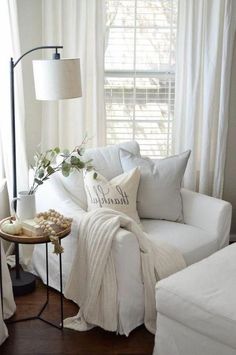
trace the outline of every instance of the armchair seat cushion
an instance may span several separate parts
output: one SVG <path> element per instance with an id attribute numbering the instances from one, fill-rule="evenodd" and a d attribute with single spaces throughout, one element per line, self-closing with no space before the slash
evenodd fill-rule
<path id="1" fill-rule="evenodd" d="M 187 264 L 190 265 L 212 254 L 218 249 L 217 244 L 217 239 L 216 235 L 207 232 L 199 228 L 184 224 L 161 220 L 142 219 L 141 221 L 144 230 L 152 241 L 158 240 L 162 240 L 177 248 L 182 254 Z"/>

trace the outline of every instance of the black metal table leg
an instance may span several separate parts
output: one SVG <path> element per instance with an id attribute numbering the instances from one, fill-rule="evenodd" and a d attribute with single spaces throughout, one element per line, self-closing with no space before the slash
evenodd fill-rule
<path id="1" fill-rule="evenodd" d="M 48 269 L 49 271 L 48 264 L 48 243 L 45 243 L 46 251 L 46 300 L 42 308 L 37 317 L 42 320 L 45 321 L 44 319 L 40 317 L 43 312 L 45 309 L 48 303 L 49 299 L 49 277 L 48 273 L 49 275 Z"/>
<path id="2" fill-rule="evenodd" d="M 46 243 L 46 276 L 47 292 L 47 301 L 49 298 L 49 273 L 48 258 L 48 243 Z"/>
<path id="3" fill-rule="evenodd" d="M 62 274 L 62 255 L 60 252 L 59 257 L 59 266 L 60 272 L 59 270 L 60 274 L 60 297 L 61 313 L 61 328 L 63 328 L 64 311 L 63 308 L 63 291 Z M 61 245 L 61 240 L 59 240 L 59 244 Z"/>
<path id="4" fill-rule="evenodd" d="M 60 280 L 60 309 L 61 313 L 60 318 L 61 322 L 59 326 L 41 317 L 42 314 L 46 308 L 48 304 L 49 300 L 49 294 L 50 296 L 49 289 L 49 275 L 48 254 L 48 243 L 44 243 L 46 244 L 46 296 L 46 300 L 38 314 L 35 316 L 14 320 L 7 321 L 8 324 L 37 319 L 42 321 L 58 329 L 63 329 L 63 320 L 64 316 L 63 307 L 63 294 L 62 273 L 62 258 L 60 253 L 59 255 L 59 260 Z M 0 274 L 0 278 L 2 281 L 1 276 L 1 272 Z M 60 244 L 62 243 L 59 240 Z M 2 286 L 1 289 L 2 291 Z"/>
<path id="5" fill-rule="evenodd" d="M 60 286 L 60 302 L 61 318 L 60 316 L 61 322 L 59 326 L 41 317 L 41 315 L 45 309 L 49 301 L 49 274 L 48 255 L 48 243 L 46 243 L 46 285 L 47 291 L 46 289 L 47 295 L 46 301 L 45 303 L 41 310 L 36 318 L 37 318 L 48 324 L 53 326 L 57 328 L 58 329 L 63 329 L 63 320 L 64 316 L 63 311 L 63 294 L 62 275 L 62 259 L 61 254 L 59 254 L 59 258 Z M 59 243 L 61 244 L 61 242 L 59 239 Z"/>

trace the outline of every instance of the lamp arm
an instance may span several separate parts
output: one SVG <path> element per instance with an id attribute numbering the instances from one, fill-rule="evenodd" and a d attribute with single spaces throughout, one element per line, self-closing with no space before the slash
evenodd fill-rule
<path id="1" fill-rule="evenodd" d="M 40 47 L 36 47 L 26 52 L 17 59 L 13 65 L 14 68 L 22 58 L 28 54 L 34 51 L 42 49 L 56 49 L 56 53 L 58 48 L 62 49 L 64 47 L 62 46 L 38 46 Z"/>

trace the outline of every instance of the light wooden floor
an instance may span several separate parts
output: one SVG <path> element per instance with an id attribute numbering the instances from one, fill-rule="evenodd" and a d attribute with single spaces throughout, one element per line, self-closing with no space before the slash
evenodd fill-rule
<path id="1" fill-rule="evenodd" d="M 110 354 L 119 355 L 148 355 L 152 354 L 154 343 L 154 337 L 142 326 L 133 331 L 128 338 L 104 331 L 99 327 L 87 332 L 78 332 L 67 329 L 61 331 L 39 320 L 23 322 L 8 325 L 9 337 L 6 341 L 0 348 L 0 355 L 38 355 L 51 354 L 64 355 L 68 354 L 85 355 L 106 355 Z M 16 317 L 32 316 L 36 314 L 45 298 L 45 287 L 38 281 L 37 290 L 30 294 L 16 298 L 17 308 L 17 312 Z M 45 318 L 54 321 L 58 320 L 59 306 L 59 296 L 57 292 L 52 290 L 49 307 L 44 313 Z M 72 302 L 65 300 L 64 307 L 65 317 L 71 316 L 76 314 L 78 310 L 77 306 Z"/>

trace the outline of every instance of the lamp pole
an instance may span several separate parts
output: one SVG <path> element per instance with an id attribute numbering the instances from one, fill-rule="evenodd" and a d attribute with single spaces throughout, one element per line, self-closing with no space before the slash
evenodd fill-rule
<path id="1" fill-rule="evenodd" d="M 32 49 L 26 52 L 22 55 L 14 62 L 13 58 L 10 59 L 10 86 L 11 108 L 11 121 L 12 143 L 12 162 L 13 184 L 13 198 L 17 198 L 17 175 L 16 152 L 16 133 L 15 110 L 15 95 L 14 74 L 14 70 L 17 65 L 22 59 L 26 55 L 34 51 L 44 49 L 55 49 L 55 53 L 53 55 L 53 59 L 60 59 L 60 53 L 58 53 L 58 49 L 62 49 L 64 46 L 40 46 Z M 29 292 L 33 291 L 35 287 L 35 276 L 28 272 L 20 271 L 19 254 L 19 244 L 15 242 L 15 251 L 16 263 L 15 270 L 12 270 L 11 275 L 13 287 L 13 291 L 15 295 L 22 295 Z M 16 212 L 17 203 L 18 201 L 14 200 L 14 208 Z"/>

